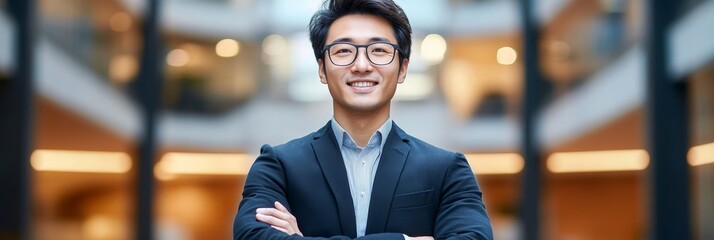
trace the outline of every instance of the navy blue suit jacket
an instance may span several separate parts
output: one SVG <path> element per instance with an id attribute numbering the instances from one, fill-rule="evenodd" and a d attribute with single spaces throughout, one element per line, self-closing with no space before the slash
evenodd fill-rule
<path id="1" fill-rule="evenodd" d="M 485 211 L 481 192 L 474 176 L 463 154 L 445 151 L 408 135 L 394 124 L 386 140 L 374 181 L 365 236 L 359 239 L 404 239 L 402 233 L 411 236 L 433 236 L 437 239 L 493 239 L 490 221 Z M 259 156 L 251 168 L 245 183 L 242 200 L 235 218 L 233 231 L 234 239 L 303 239 L 297 235 L 289 236 L 255 219 L 256 209 L 274 207 L 273 203 L 278 200 L 296 217 L 299 227 L 305 238 L 312 239 L 321 238 L 348 239 L 357 237 L 354 209 L 345 168 L 330 122 L 326 126 L 314 133 L 275 147 L 264 145 Z"/>

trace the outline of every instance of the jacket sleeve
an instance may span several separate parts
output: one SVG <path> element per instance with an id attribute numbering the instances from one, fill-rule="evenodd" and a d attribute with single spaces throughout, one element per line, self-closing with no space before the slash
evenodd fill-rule
<path id="1" fill-rule="evenodd" d="M 252 166 L 246 178 L 245 184 L 238 210 L 234 220 L 233 233 L 233 239 L 272 239 L 289 238 L 286 234 L 272 228 L 267 224 L 257 221 L 255 216 L 257 208 L 269 208 L 274 206 L 273 203 L 277 200 L 289 209 L 285 193 L 286 185 L 286 181 L 284 170 L 282 165 L 278 160 L 271 146 L 267 145 L 263 145 L 260 150 L 260 154 Z"/>
<path id="2" fill-rule="evenodd" d="M 274 207 L 274 202 L 278 201 L 284 205 L 289 211 L 292 211 L 288 203 L 286 195 L 286 176 L 284 167 L 278 159 L 276 154 L 272 147 L 264 144 L 261 148 L 261 153 L 253 164 L 247 176 L 241 200 L 238 211 L 234 219 L 233 232 L 233 239 L 267 239 L 330 239 L 339 240 L 351 238 L 344 236 L 333 236 L 328 238 L 310 237 L 301 237 L 297 235 L 288 235 L 275 229 L 264 223 L 257 221 L 255 216 L 257 208 L 270 208 Z M 387 239 L 404 240 L 403 234 L 398 233 L 379 233 L 358 238 L 368 240 L 373 239 Z"/>
<path id="3" fill-rule="evenodd" d="M 490 221 L 487 215 L 482 198 L 482 194 L 474 175 L 464 155 L 457 152 L 455 158 L 452 162 L 447 171 L 442 189 L 440 203 L 434 229 L 435 239 L 469 239 L 488 240 L 493 239 L 493 235 Z"/>

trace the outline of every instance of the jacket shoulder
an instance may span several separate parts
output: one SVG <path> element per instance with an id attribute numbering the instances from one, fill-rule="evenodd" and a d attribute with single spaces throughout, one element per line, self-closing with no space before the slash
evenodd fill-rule
<path id="1" fill-rule="evenodd" d="M 272 147 L 274 151 L 282 152 L 287 151 L 294 151 L 297 149 L 306 149 L 306 147 L 310 147 L 316 133 L 318 132 L 312 132 L 312 133 L 305 135 L 305 136 L 293 139 L 285 143 L 280 144 Z"/>
<path id="2" fill-rule="evenodd" d="M 416 151 L 420 153 L 425 153 L 432 156 L 439 156 L 439 158 L 450 158 L 448 159 L 454 158 L 454 156 L 461 153 L 456 152 L 444 149 L 433 145 L 429 143 L 415 137 L 409 135 L 409 144 L 412 151 Z"/>

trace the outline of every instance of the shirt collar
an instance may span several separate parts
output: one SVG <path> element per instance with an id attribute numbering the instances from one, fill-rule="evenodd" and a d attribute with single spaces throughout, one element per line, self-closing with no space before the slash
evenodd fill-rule
<path id="1" fill-rule="evenodd" d="M 387 138 L 392 128 L 393 122 L 390 116 L 372 136 L 373 138 L 376 133 L 378 133 L 381 135 L 380 150 L 384 147 Z M 338 146 L 341 150 L 343 147 L 343 139 L 345 134 L 351 138 L 351 136 L 338 124 L 333 115 L 331 122 L 332 130 L 338 142 Z"/>

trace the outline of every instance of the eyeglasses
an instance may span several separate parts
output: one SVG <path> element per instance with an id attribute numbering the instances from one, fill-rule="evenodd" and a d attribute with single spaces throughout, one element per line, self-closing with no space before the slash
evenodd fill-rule
<path id="1" fill-rule="evenodd" d="M 378 65 L 388 65 L 393 61 L 397 51 L 398 45 L 396 44 L 385 42 L 374 42 L 366 45 L 360 45 L 349 43 L 335 43 L 327 45 L 323 51 L 327 51 L 329 59 L 334 65 L 343 66 L 351 65 L 356 59 L 358 55 L 358 48 L 365 48 L 366 50 L 368 60 L 373 64 Z"/>

